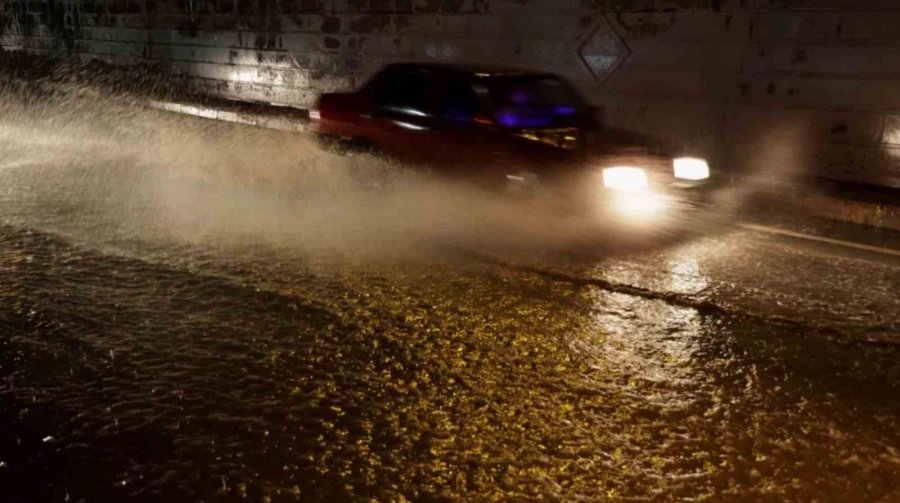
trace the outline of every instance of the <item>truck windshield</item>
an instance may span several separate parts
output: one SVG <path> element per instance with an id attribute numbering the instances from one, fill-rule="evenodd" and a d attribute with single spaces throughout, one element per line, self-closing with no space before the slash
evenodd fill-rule
<path id="1" fill-rule="evenodd" d="M 516 128 L 549 128 L 573 126 L 584 118 L 586 111 L 586 105 L 575 89 L 561 79 L 550 76 L 504 76 L 486 78 L 483 82 L 488 89 L 493 107 L 496 123 L 503 127 Z"/>

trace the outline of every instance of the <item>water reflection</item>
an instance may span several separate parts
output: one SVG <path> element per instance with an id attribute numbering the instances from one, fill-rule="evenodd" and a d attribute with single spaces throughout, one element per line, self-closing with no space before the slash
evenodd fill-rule
<path id="1" fill-rule="evenodd" d="M 593 320 L 598 334 L 602 335 L 595 348 L 588 348 L 604 361 L 606 369 L 622 373 L 623 379 L 630 381 L 643 380 L 660 383 L 676 383 L 694 376 L 695 359 L 702 333 L 702 327 L 699 315 L 694 309 L 670 305 L 663 302 L 649 302 L 638 297 L 607 292 L 600 289 L 592 289 L 592 296 L 595 302 Z"/>
<path id="2" fill-rule="evenodd" d="M 666 289 L 674 292 L 693 295 L 701 293 L 709 287 L 708 279 L 701 269 L 700 262 L 690 248 L 676 251 L 673 257 L 667 261 L 669 279 Z"/>
<path id="3" fill-rule="evenodd" d="M 433 207 L 414 198 L 395 206 L 378 199 L 328 199 L 318 213 L 289 191 L 301 176 L 291 170 L 304 148 L 285 147 L 279 135 L 163 137 L 158 159 L 143 149 L 109 152 L 103 146 L 46 148 L 34 154 L 0 131 L 4 153 L 41 162 L 3 170 L 6 188 L 0 231 L 0 434 L 0 474 L 31 475 L 40 483 L 20 489 L 24 499 L 216 498 L 331 500 L 715 499 L 886 500 L 896 494 L 898 425 L 896 348 L 840 347 L 758 318 L 703 313 L 660 296 L 648 298 L 460 258 L 451 251 L 432 251 L 414 260 L 371 260 L 356 248 L 369 237 L 386 241 L 421 231 L 429 221 L 466 235 L 452 215 L 425 214 L 417 224 L 380 235 L 392 214 Z M 600 262 L 595 271 L 619 283 L 701 296 L 740 262 L 711 241 Z M 309 243 L 330 237 L 330 243 L 357 260 L 310 252 Z M 236 175 L 257 167 L 260 152 L 276 167 L 244 179 Z M 321 188 L 340 193 L 346 179 L 327 176 Z M 716 272 L 710 271 L 710 257 L 725 257 Z M 21 446 L 4 444 L 3 438 L 22 438 Z M 223 239 L 196 238 L 201 230 Z M 213 148 L 187 148 L 207 141 Z M 232 153 L 237 161 L 220 165 Z"/>

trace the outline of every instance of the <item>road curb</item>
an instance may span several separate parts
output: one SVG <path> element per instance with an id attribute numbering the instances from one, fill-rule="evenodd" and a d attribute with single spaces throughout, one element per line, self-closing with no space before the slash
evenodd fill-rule
<path id="1" fill-rule="evenodd" d="M 248 105 L 237 103 L 231 106 L 227 105 L 217 105 L 193 104 L 181 102 L 151 100 L 147 102 L 148 108 L 210 119 L 300 133 L 309 133 L 311 129 L 307 111 L 293 108 L 281 110 L 277 113 L 265 110 L 266 106 L 262 105 Z"/>
<path id="2" fill-rule="evenodd" d="M 881 202 L 867 202 L 820 193 L 816 188 L 799 186 L 787 191 L 761 190 L 755 199 L 754 206 L 763 207 L 773 212 L 788 212 L 794 215 L 801 214 L 813 217 L 900 232 L 900 206 Z"/>

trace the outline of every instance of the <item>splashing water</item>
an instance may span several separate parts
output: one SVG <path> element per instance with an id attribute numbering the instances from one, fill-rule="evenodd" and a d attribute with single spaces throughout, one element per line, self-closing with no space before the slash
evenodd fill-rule
<path id="1" fill-rule="evenodd" d="M 262 244 L 336 256 L 408 255 L 450 245 L 482 250 L 500 250 L 532 253 L 569 247 L 574 244 L 608 239 L 595 217 L 559 211 L 553 198 L 513 198 L 447 179 L 423 169 L 414 169 L 370 155 L 343 156 L 320 148 L 311 137 L 220 123 L 144 109 L 129 96 L 109 96 L 89 87 L 69 85 L 41 100 L 24 100 L 10 92 L 0 97 L 0 175 L 5 218 L 25 221 L 97 243 L 131 240 L 218 244 Z"/>
<path id="2" fill-rule="evenodd" d="M 764 318 L 745 318 L 691 299 L 727 295 L 720 278 L 750 285 L 748 257 L 767 278 L 775 261 L 793 280 L 845 273 L 889 294 L 894 274 L 860 264 L 837 268 L 832 262 L 757 243 L 713 243 L 599 271 L 584 278 L 577 266 L 568 277 L 478 262 L 465 267 L 423 261 L 394 273 L 310 272 L 306 257 L 327 258 L 433 257 L 448 246 L 527 254 L 579 245 L 585 235 L 611 240 L 596 226 L 537 201 L 517 201 L 364 155 L 345 157 L 326 152 L 304 137 L 145 111 L 128 98 L 77 87 L 38 102 L 4 94 L 0 104 L 0 220 L 4 250 L 0 257 L 0 328 L 13 331 L 0 352 L 5 374 L 0 426 L 41 433 L 0 462 L 1 470 L 39 470 L 44 478 L 32 494 L 55 494 L 106 500 L 139 497 L 283 496 L 305 500 L 370 499 L 587 499 L 730 499 L 853 499 L 896 495 L 896 351 L 889 347 L 839 346 L 796 333 L 798 326 L 767 325 Z M 211 250 L 203 267 L 167 267 L 187 249 Z M 137 260 L 91 248 L 133 245 L 144 255 Z M 220 266 L 246 245 L 255 249 L 247 261 Z M 142 260 L 155 247 L 164 260 Z"/>

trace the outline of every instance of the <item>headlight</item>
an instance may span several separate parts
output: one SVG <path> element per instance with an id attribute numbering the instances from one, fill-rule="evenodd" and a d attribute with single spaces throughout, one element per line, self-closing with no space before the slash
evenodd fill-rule
<path id="1" fill-rule="evenodd" d="M 709 178 L 710 174 L 709 167 L 707 161 L 703 159 L 686 157 L 674 159 L 674 175 L 676 178 L 690 180 L 701 180 Z"/>
<path id="2" fill-rule="evenodd" d="M 615 167 L 604 169 L 602 173 L 605 188 L 622 191 L 633 191 L 643 189 L 648 187 L 648 182 L 646 174 L 643 169 L 632 167 Z"/>

